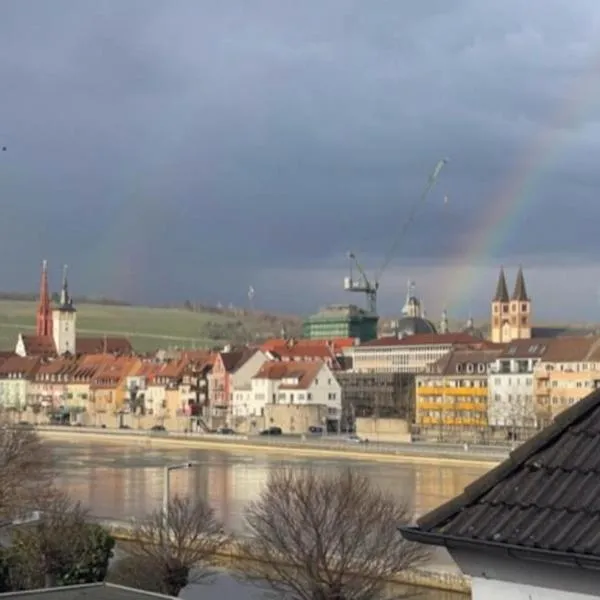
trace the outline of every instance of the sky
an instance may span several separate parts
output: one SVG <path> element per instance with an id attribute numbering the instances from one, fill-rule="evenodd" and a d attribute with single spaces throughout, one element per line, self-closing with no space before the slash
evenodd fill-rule
<path id="1" fill-rule="evenodd" d="M 72 292 L 147 303 L 178 303 L 188 300 L 307 314 L 328 303 L 365 303 L 362 295 L 342 291 L 351 249 L 372 279 L 396 240 L 395 257 L 380 279 L 379 308 L 383 315 L 398 314 L 411 278 L 432 320 L 446 307 L 454 318 L 487 317 L 500 265 L 504 265 L 512 287 L 517 266 L 522 264 L 539 321 L 600 321 L 600 204 L 598 200 L 600 140 L 600 4 L 595 0 L 504 0 L 425 0 L 416 3 L 393 0 L 179 0 L 172 2 L 149 0 L 3 0 L 0 4 L 0 144 L 8 147 L 0 156 L 0 290 L 37 290 L 41 259 L 48 259 L 52 286 L 59 287 L 62 263 L 68 263 Z M 410 207 L 419 198 L 438 159 L 450 158 L 433 190 L 401 237 Z"/>

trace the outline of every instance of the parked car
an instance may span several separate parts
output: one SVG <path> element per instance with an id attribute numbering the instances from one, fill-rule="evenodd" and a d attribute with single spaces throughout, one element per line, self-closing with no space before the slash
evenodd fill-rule
<path id="1" fill-rule="evenodd" d="M 361 438 L 357 435 L 354 434 L 347 437 L 346 440 L 349 443 L 359 443 L 357 444 L 364 443 L 368 443 L 369 440 L 365 438 L 365 439 Z"/>
<path id="2" fill-rule="evenodd" d="M 260 432 L 261 437 L 262 436 L 277 435 L 282 435 L 282 429 L 276 426 L 272 426 Z"/>
<path id="3" fill-rule="evenodd" d="M 228 435 L 232 435 L 236 433 L 232 428 L 226 427 L 218 427 L 216 431 L 217 434 Z"/>
<path id="4" fill-rule="evenodd" d="M 308 429 L 309 433 L 314 434 L 323 434 L 324 432 L 324 428 L 320 426 L 310 426 Z"/>
<path id="5" fill-rule="evenodd" d="M 166 428 L 162 425 L 154 425 L 151 429 L 150 431 L 153 432 L 161 432 L 165 433 L 167 432 Z"/>

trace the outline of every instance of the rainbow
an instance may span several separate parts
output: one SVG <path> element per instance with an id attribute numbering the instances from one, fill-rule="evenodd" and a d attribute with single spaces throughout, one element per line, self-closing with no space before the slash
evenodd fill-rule
<path id="1" fill-rule="evenodd" d="M 465 248 L 455 254 L 455 263 L 449 269 L 452 279 L 443 289 L 447 290 L 446 306 L 451 313 L 462 316 L 481 282 L 480 269 L 491 255 L 504 249 L 507 239 L 518 223 L 522 222 L 536 205 L 539 198 L 535 191 L 540 181 L 566 149 L 570 130 L 579 123 L 581 114 L 586 112 L 597 100 L 598 94 L 594 88 L 600 81 L 600 59 L 580 77 L 566 102 L 562 101 L 548 122 L 524 148 L 516 167 L 497 196 L 489 204 L 489 208 L 481 224 L 469 239 Z M 495 288 L 495 279 L 490 284 L 490 300 Z"/>

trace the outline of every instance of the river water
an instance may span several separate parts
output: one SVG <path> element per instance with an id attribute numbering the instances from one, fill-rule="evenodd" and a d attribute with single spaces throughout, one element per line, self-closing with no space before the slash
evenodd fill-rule
<path id="1" fill-rule="evenodd" d="M 164 468 L 168 464 L 191 461 L 198 463 L 192 469 L 170 472 L 170 494 L 194 497 L 203 497 L 213 506 L 228 531 L 244 533 L 243 512 L 248 502 L 256 498 L 266 481 L 270 470 L 281 465 L 303 467 L 310 465 L 330 471 L 349 466 L 369 475 L 373 482 L 409 503 L 416 517 L 428 511 L 461 492 L 465 486 L 486 472 L 485 467 L 465 466 L 442 466 L 376 462 L 351 459 L 315 459 L 293 456 L 293 449 L 288 457 L 232 449 L 227 451 L 177 448 L 158 448 L 149 446 L 146 441 L 119 444 L 74 440 L 70 442 L 47 440 L 60 468 L 59 485 L 90 508 L 94 515 L 117 519 L 139 517 L 159 507 L 162 501 Z M 206 600 L 219 599 L 224 595 L 246 600 L 262 597 L 259 593 L 225 575 L 209 587 L 202 586 L 201 596 Z M 465 599 L 463 595 L 423 590 L 420 598 L 440 600 Z M 437 565 L 449 565 L 453 562 L 444 550 L 434 552 L 432 562 Z M 189 589 L 182 596 L 191 600 L 197 595 L 197 590 Z"/>

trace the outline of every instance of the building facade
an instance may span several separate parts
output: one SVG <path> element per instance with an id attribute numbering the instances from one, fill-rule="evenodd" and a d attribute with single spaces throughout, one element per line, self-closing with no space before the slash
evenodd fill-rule
<path id="1" fill-rule="evenodd" d="M 491 365 L 503 351 L 498 349 L 491 350 L 454 350 L 438 361 L 424 374 L 416 376 L 416 414 L 415 423 L 422 432 L 432 431 L 442 440 L 454 439 L 462 441 L 466 434 L 472 434 L 476 437 L 485 435 L 488 425 L 488 375 Z"/>
<path id="2" fill-rule="evenodd" d="M 320 339 L 347 338 L 355 338 L 363 342 L 376 339 L 379 317 L 354 305 L 330 305 L 307 319 L 303 325 L 303 337 L 313 340 Z"/>
<path id="3" fill-rule="evenodd" d="M 488 422 L 491 428 L 503 428 L 510 432 L 510 436 L 516 435 L 520 429 L 532 430 L 538 427 L 538 418 L 534 396 L 534 372 L 542 360 L 552 340 L 532 338 L 512 341 L 493 363 L 490 368 L 489 379 Z"/>
<path id="4" fill-rule="evenodd" d="M 409 373 L 413 374 L 422 373 L 454 348 L 459 347 L 483 348 L 490 344 L 466 333 L 448 333 L 446 334 L 419 334 L 404 336 L 390 336 L 377 339 L 346 350 L 352 361 L 352 371 L 359 373 Z"/>

